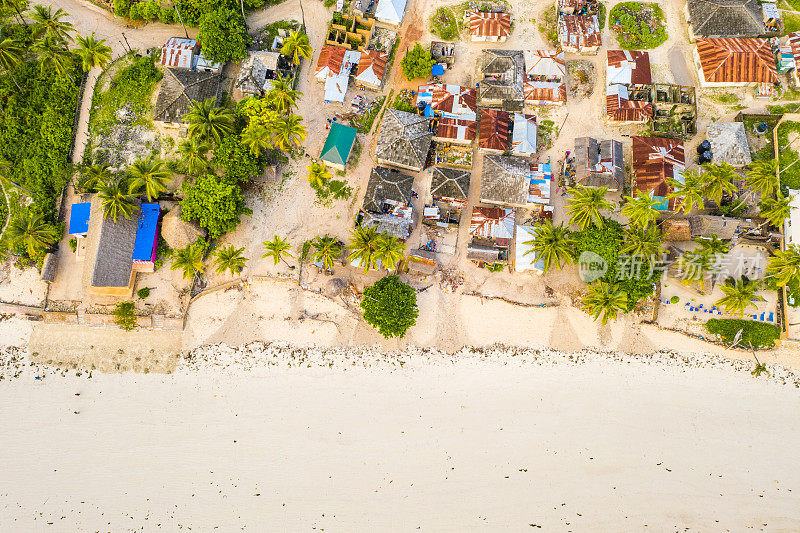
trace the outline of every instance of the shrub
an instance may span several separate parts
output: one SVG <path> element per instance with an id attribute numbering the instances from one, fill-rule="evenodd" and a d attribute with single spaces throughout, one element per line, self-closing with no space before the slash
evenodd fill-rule
<path id="1" fill-rule="evenodd" d="M 224 177 L 232 182 L 241 181 L 247 181 L 255 177 L 260 173 L 261 169 L 258 158 L 252 155 L 249 149 L 241 143 L 240 137 L 236 135 L 228 135 L 222 139 L 222 141 L 215 151 L 211 161 L 212 167 L 223 170 Z"/>
<path id="2" fill-rule="evenodd" d="M 165 24 L 172 24 L 176 22 L 176 18 L 175 10 L 170 7 L 166 7 L 162 6 L 159 12 L 158 17 L 161 22 Z"/>
<path id="3" fill-rule="evenodd" d="M 664 15 L 662 9 L 655 3 L 624 2 L 614 6 L 609 15 L 609 21 L 615 33 L 621 48 L 628 50 L 655 48 L 667 39 L 667 34 L 664 28 Z"/>
<path id="4" fill-rule="evenodd" d="M 136 321 L 134 313 L 134 305 L 132 301 L 118 302 L 113 312 L 115 325 L 126 331 L 132 331 L 135 327 Z"/>
<path id="5" fill-rule="evenodd" d="M 396 275 L 390 275 L 379 280 L 371 286 L 365 289 L 361 306 L 364 311 L 364 320 L 377 329 L 385 337 L 403 337 L 409 328 L 415 324 L 419 312 L 416 301 L 416 293 L 414 289 L 399 280 Z"/>
<path id="6" fill-rule="evenodd" d="M 423 48 L 419 43 L 415 43 L 414 47 L 408 52 L 401 62 L 401 66 L 404 76 L 409 80 L 431 76 L 431 68 L 435 62 L 429 50 Z"/>
<path id="7" fill-rule="evenodd" d="M 200 226 L 206 229 L 211 239 L 217 239 L 225 233 L 234 230 L 240 222 L 240 215 L 252 213 L 246 206 L 239 184 L 226 178 L 219 178 L 213 175 L 204 175 L 197 178 L 194 183 L 185 182 L 182 186 L 184 198 L 181 202 L 182 211 L 181 216 L 182 220 L 187 221 L 196 220 Z"/>
<path id="8" fill-rule="evenodd" d="M 73 253 L 76 252 L 77 246 L 77 239 L 74 237 L 68 241 L 69 246 Z"/>
<path id="9" fill-rule="evenodd" d="M 130 0 L 114 0 L 113 5 L 113 11 L 117 16 L 124 17 L 128 16 L 130 8 L 131 8 L 131 4 Z"/>
<path id="10" fill-rule="evenodd" d="M 772 324 L 739 319 L 711 319 L 704 325 L 709 333 L 719 335 L 727 343 L 732 343 L 741 329 L 742 335 L 736 346 L 757 349 L 774 347 L 775 341 L 780 338 L 780 329 L 776 326 Z"/>
<path id="11" fill-rule="evenodd" d="M 454 40 L 458 38 L 460 33 L 459 23 L 454 13 L 450 8 L 444 7 L 439 7 L 431 18 L 430 22 L 432 34 L 448 41 Z"/>
<path id="12" fill-rule="evenodd" d="M 136 294 L 140 299 L 144 299 L 148 297 L 150 295 L 151 289 L 148 287 L 144 287 L 140 289 L 138 289 Z"/>
<path id="13" fill-rule="evenodd" d="M 680 300 L 680 298 L 676 295 L 670 299 L 671 304 L 677 304 Z"/>
<path id="14" fill-rule="evenodd" d="M 220 8 L 204 14 L 200 20 L 198 38 L 202 48 L 203 55 L 210 60 L 221 63 L 240 60 L 245 58 L 247 54 L 247 46 L 250 42 L 240 11 L 229 8 Z"/>

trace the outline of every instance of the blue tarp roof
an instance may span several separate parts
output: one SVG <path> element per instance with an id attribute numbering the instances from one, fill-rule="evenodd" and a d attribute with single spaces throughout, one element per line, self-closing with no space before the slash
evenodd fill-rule
<path id="1" fill-rule="evenodd" d="M 433 117 L 433 113 L 431 105 L 427 105 L 425 108 L 424 112 L 424 116 L 427 118 L 429 118 Z"/>
<path id="2" fill-rule="evenodd" d="M 432 75 L 443 75 L 444 73 L 444 69 L 443 65 L 438 64 L 434 64 L 432 67 Z"/>
<path id="3" fill-rule="evenodd" d="M 69 225 L 69 235 L 81 235 L 87 233 L 90 216 L 90 202 L 78 203 L 72 204 L 71 209 Z"/>
<path id="4" fill-rule="evenodd" d="M 159 204 L 155 203 L 143 203 L 141 206 L 141 212 L 139 217 L 132 260 L 147 261 L 151 261 L 152 257 L 153 249 L 156 238 L 157 225 L 160 212 Z"/>
<path id="5" fill-rule="evenodd" d="M 662 197 L 657 195 L 652 196 L 655 200 L 659 200 L 661 203 L 653 206 L 654 209 L 662 211 L 665 211 L 669 209 L 669 201 L 666 197 Z"/>

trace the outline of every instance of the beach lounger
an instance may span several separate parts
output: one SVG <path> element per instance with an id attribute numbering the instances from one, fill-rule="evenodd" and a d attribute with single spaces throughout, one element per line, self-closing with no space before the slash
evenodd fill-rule
<path id="1" fill-rule="evenodd" d="M 770 312 L 769 315 L 769 322 L 774 322 L 774 312 Z"/>

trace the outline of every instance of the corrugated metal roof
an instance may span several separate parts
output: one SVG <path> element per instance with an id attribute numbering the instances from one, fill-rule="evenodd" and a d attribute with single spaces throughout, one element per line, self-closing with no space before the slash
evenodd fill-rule
<path id="1" fill-rule="evenodd" d="M 600 47 L 602 38 L 598 19 L 596 15 L 559 15 L 558 24 L 558 34 L 562 47 L 578 49 L 579 53 L 582 49 Z"/>
<path id="2" fill-rule="evenodd" d="M 510 13 L 504 12 L 490 12 L 472 11 L 468 13 L 471 36 L 479 37 L 496 37 L 501 38 L 508 37 L 511 32 L 511 17 Z"/>
<path id="3" fill-rule="evenodd" d="M 557 82 L 525 81 L 523 85 L 524 98 L 527 103 L 538 105 L 545 104 L 562 103 L 566 102 L 567 93 L 566 84 L 562 82 Z"/>
<path id="4" fill-rule="evenodd" d="M 647 122 L 653 115 L 653 106 L 650 102 L 644 101 L 633 101 L 628 98 L 628 92 L 626 86 L 622 85 L 611 85 L 607 87 L 606 96 L 606 107 L 607 115 L 612 121 L 629 122 Z"/>
<path id="5" fill-rule="evenodd" d="M 334 75 L 340 72 L 344 62 L 346 48 L 325 44 L 322 48 L 320 52 L 315 70 L 315 76 L 322 79 L 326 78 L 330 74 Z"/>
<path id="6" fill-rule="evenodd" d="M 684 145 L 680 140 L 652 137 L 645 137 L 633 136 L 633 156 L 632 167 L 636 177 L 636 190 L 647 193 L 651 191 L 657 196 L 664 197 L 672 190 L 666 181 L 670 178 L 678 178 L 684 169 L 685 163 Z M 675 200 L 670 200 L 669 206 L 671 210 Z"/>
<path id="7" fill-rule="evenodd" d="M 193 56 L 197 49 L 197 41 L 193 39 L 188 39 L 176 37 L 172 37 L 166 41 L 162 48 L 160 61 L 162 65 L 169 67 L 173 67 L 191 69 L 193 66 Z"/>
<path id="8" fill-rule="evenodd" d="M 471 120 L 448 118 L 443 118 L 439 120 L 436 133 L 437 138 L 457 140 L 458 141 L 467 141 L 471 142 L 475 139 L 477 127 L 477 121 Z"/>
<path id="9" fill-rule="evenodd" d="M 547 50 L 526 50 L 524 52 L 526 75 L 530 78 L 536 78 L 543 77 L 549 80 L 562 80 L 566 75 L 565 57 L 563 52 Z"/>
<path id="10" fill-rule="evenodd" d="M 648 85 L 652 84 L 650 59 L 648 52 L 643 51 L 607 50 L 607 84 L 619 83 L 623 84 L 644 85 Z"/>
<path id="11" fill-rule="evenodd" d="M 361 53 L 357 69 L 356 77 L 356 81 L 370 84 L 378 86 L 382 84 L 386 69 L 388 60 L 388 54 L 374 50 L 368 50 Z"/>
<path id="12" fill-rule="evenodd" d="M 495 109 L 481 109 L 479 136 L 479 144 L 480 148 L 502 151 L 506 151 L 508 148 L 510 125 L 511 115 L 507 112 Z"/>
<path id="13" fill-rule="evenodd" d="M 514 210 L 506 208 L 475 206 L 473 210 L 470 223 L 470 236 L 492 240 L 510 241 L 514 237 Z"/>
<path id="14" fill-rule="evenodd" d="M 772 47 L 769 40 L 752 38 L 710 38 L 697 40 L 697 51 L 706 82 L 721 83 L 775 83 L 779 81 Z"/>

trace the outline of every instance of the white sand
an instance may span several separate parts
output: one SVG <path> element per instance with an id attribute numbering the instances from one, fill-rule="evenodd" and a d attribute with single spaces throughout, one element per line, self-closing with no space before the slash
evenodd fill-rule
<path id="1" fill-rule="evenodd" d="M 787 531 L 800 529 L 800 465 L 795 456 L 800 443 L 800 395 L 794 384 L 782 385 L 790 373 L 778 370 L 778 379 L 750 376 L 750 365 L 720 360 L 661 356 L 643 359 L 590 354 L 577 357 L 517 352 L 460 353 L 456 358 L 414 349 L 392 356 L 362 351 L 296 351 L 253 344 L 249 350 L 206 348 L 173 375 L 99 374 L 51 373 L 37 382 L 42 370 L 29 368 L 16 379 L 0 381 L 0 472 L 0 524 L 14 531 L 153 530 L 191 530 L 352 531 L 516 531 L 540 524 L 545 531 L 699 530 L 710 531 L 757 529 Z"/>

